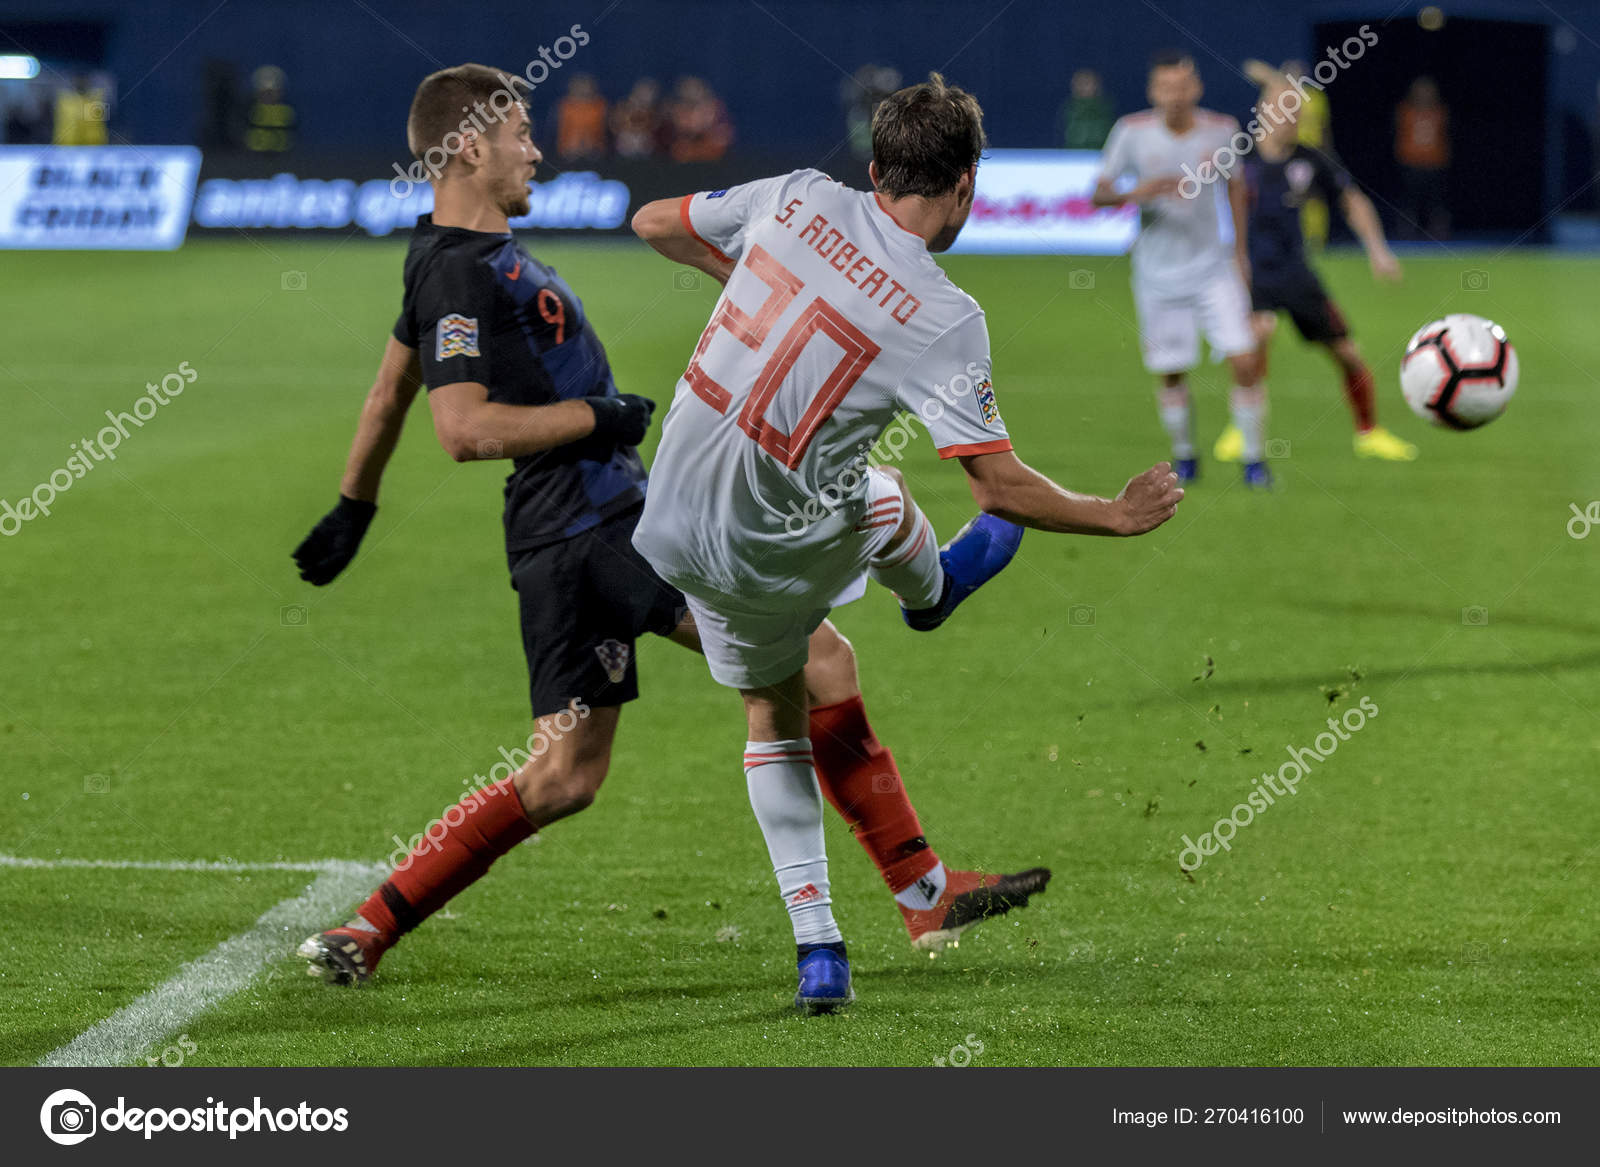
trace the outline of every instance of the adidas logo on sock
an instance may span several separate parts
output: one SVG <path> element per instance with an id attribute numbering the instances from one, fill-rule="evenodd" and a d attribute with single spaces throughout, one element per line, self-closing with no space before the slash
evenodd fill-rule
<path id="1" fill-rule="evenodd" d="M 814 884 L 808 883 L 789 899 L 790 904 L 801 904 L 820 898 L 821 894 Z"/>

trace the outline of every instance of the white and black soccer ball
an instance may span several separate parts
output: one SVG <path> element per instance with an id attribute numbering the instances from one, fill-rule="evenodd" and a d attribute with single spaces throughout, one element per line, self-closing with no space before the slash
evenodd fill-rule
<path id="1" fill-rule="evenodd" d="M 1401 363 L 1400 378 L 1403 395 L 1414 413 L 1433 424 L 1459 430 L 1475 429 L 1498 417 L 1505 410 L 1516 389 L 1519 371 L 1517 354 L 1500 325 L 1472 314 L 1453 314 L 1425 325 L 1410 338 Z"/>

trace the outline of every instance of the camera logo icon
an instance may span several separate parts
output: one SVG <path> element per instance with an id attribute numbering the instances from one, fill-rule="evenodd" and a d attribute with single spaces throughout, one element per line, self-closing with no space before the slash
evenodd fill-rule
<path id="1" fill-rule="evenodd" d="M 305 627 L 308 622 L 308 610 L 305 605 L 291 604 L 280 607 L 280 624 L 284 627 Z"/>
<path id="2" fill-rule="evenodd" d="M 871 785 L 873 794 L 893 794 L 900 790 L 900 782 L 894 774 L 886 773 L 873 774 Z"/>
<path id="3" fill-rule="evenodd" d="M 503 456 L 503 443 L 498 439 L 482 439 L 477 444 L 477 451 L 480 459 L 497 460 Z"/>
<path id="4" fill-rule="evenodd" d="M 1068 275 L 1068 286 L 1070 290 L 1093 290 L 1096 286 L 1096 277 L 1094 271 L 1086 269 L 1072 269 Z"/>
<path id="5" fill-rule="evenodd" d="M 699 271 L 690 271 L 680 270 L 674 273 L 673 282 L 675 290 L 697 290 L 701 285 L 701 277 Z"/>
<path id="6" fill-rule="evenodd" d="M 70 1089 L 61 1089 L 50 1094 L 45 1100 L 40 1111 L 40 1122 L 45 1135 L 52 1141 L 61 1145 L 75 1145 L 95 1135 L 97 1127 L 97 1107 L 84 1093 Z"/>
<path id="7" fill-rule="evenodd" d="M 1069 607 L 1068 612 L 1068 622 L 1070 626 L 1079 627 L 1090 627 L 1096 624 L 1096 610 L 1093 605 L 1085 604 L 1076 604 Z"/>
<path id="8" fill-rule="evenodd" d="M 1275 460 L 1288 459 L 1291 455 L 1291 442 L 1287 439 L 1276 438 L 1267 440 L 1265 444 L 1265 454 L 1268 459 Z"/>
<path id="9" fill-rule="evenodd" d="M 1487 290 L 1489 286 L 1489 272 L 1478 269 L 1470 269 L 1462 272 L 1461 283 L 1463 290 L 1472 291 L 1478 291 Z"/>
<path id="10" fill-rule="evenodd" d="M 302 291 L 307 290 L 308 284 L 307 272 L 299 270 L 287 270 L 281 273 L 280 287 L 284 291 Z"/>
<path id="11" fill-rule="evenodd" d="M 1462 608 L 1462 625 L 1469 627 L 1486 627 L 1489 623 L 1489 612 L 1487 608 L 1479 605 L 1473 605 Z"/>

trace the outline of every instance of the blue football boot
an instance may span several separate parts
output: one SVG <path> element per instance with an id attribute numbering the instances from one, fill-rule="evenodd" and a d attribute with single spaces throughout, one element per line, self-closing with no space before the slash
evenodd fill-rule
<path id="1" fill-rule="evenodd" d="M 1024 527 L 986 513 L 980 513 L 940 549 L 939 560 L 945 576 L 944 590 L 939 604 L 930 608 L 912 610 L 902 607 L 902 616 L 905 623 L 914 630 L 925 631 L 939 627 L 965 599 L 1000 572 L 1013 558 L 1020 544 Z"/>
<path id="2" fill-rule="evenodd" d="M 1274 479 L 1265 462 L 1261 461 L 1246 464 L 1243 471 L 1243 481 L 1246 488 L 1261 489 L 1270 489 L 1273 485 Z"/>
<path id="3" fill-rule="evenodd" d="M 797 947 L 799 984 L 795 999 L 796 1009 L 807 1016 L 833 1012 L 854 1000 L 850 970 L 844 943 L 837 943 L 801 945 Z"/>
<path id="4" fill-rule="evenodd" d="M 1198 458 L 1178 458 L 1174 464 L 1179 486 L 1194 482 L 1199 478 L 1199 469 Z"/>

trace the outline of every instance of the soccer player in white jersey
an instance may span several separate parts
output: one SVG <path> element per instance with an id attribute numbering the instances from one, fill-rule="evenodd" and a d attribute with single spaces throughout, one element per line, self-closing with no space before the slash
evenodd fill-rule
<path id="1" fill-rule="evenodd" d="M 1135 477 L 1115 500 L 1071 493 L 1018 460 L 995 402 L 985 316 L 975 301 L 950 282 L 929 253 L 948 249 L 968 217 L 984 135 L 977 100 L 934 75 L 883 100 L 873 118 L 872 193 L 851 190 L 814 169 L 644 206 L 633 219 L 634 231 L 668 258 L 702 269 L 727 285 L 682 377 L 666 420 L 634 546 L 686 595 L 714 679 L 743 694 L 748 724 L 746 782 L 796 934 L 800 979 L 796 1003 L 805 1012 L 827 1011 L 853 998 L 842 936 L 832 916 L 818 787 L 812 766 L 803 676 L 807 637 L 834 605 L 862 595 L 868 575 L 897 593 L 908 625 L 934 628 L 1014 554 L 1023 526 L 1080 534 L 1134 535 L 1170 519 L 1182 494 L 1166 462 Z M 865 467 L 865 453 L 901 409 L 918 414 L 944 457 L 959 459 L 982 513 L 942 550 L 898 473 Z"/>
<path id="2" fill-rule="evenodd" d="M 1098 207 L 1138 203 L 1142 226 L 1131 253 L 1132 283 L 1145 367 L 1157 376 L 1159 414 L 1170 439 L 1179 481 L 1192 481 L 1199 473 L 1187 375 L 1199 362 L 1202 331 L 1213 354 L 1227 359 L 1233 378 L 1230 400 L 1231 424 L 1218 440 L 1214 453 L 1220 461 L 1243 461 L 1245 485 L 1266 488 L 1272 481 L 1264 460 L 1267 405 L 1251 322 L 1244 183 L 1230 179 L 1216 161 L 1221 150 L 1224 164 L 1233 157 L 1231 141 L 1240 128 L 1235 119 L 1197 107 L 1203 89 L 1192 58 L 1179 52 L 1161 52 L 1152 59 L 1147 86 L 1152 108 L 1117 120 L 1106 143 L 1093 201 Z M 1225 196 L 1234 231 L 1233 249 L 1223 241 L 1219 200 Z"/>

